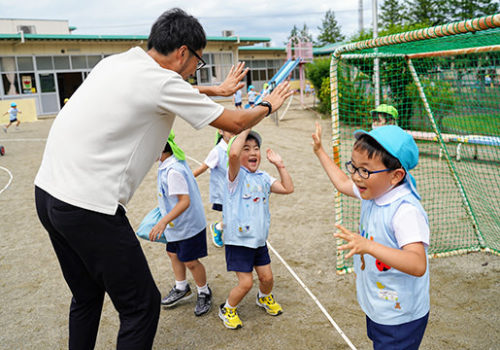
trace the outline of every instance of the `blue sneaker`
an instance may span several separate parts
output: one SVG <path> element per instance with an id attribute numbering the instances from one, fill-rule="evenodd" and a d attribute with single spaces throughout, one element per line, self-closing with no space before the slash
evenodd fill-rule
<path id="1" fill-rule="evenodd" d="M 215 246 L 221 248 L 219 247 L 223 247 L 224 244 L 222 238 L 222 230 L 219 230 L 216 228 L 217 222 L 210 225 L 210 229 L 212 236 L 212 240 Z"/>

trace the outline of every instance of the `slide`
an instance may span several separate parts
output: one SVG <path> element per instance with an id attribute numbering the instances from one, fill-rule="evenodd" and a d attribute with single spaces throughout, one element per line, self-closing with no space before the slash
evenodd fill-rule
<path id="1" fill-rule="evenodd" d="M 255 102 L 255 105 L 261 102 L 264 96 L 272 92 L 273 89 L 287 78 L 300 62 L 300 58 L 296 60 L 290 59 L 286 61 L 284 65 L 280 69 L 268 82 L 268 87 L 264 90 L 261 91 Z M 246 109 L 250 105 L 245 106 Z"/>

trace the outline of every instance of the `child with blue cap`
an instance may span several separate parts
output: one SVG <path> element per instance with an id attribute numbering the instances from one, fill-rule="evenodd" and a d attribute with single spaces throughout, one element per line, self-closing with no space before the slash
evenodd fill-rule
<path id="1" fill-rule="evenodd" d="M 191 170 L 185 161 L 185 155 L 181 148 L 174 142 L 175 134 L 171 131 L 167 142 L 161 155 L 159 164 L 157 185 L 158 193 L 158 204 L 162 218 L 152 229 L 149 236 L 151 241 L 158 240 L 163 234 L 167 240 L 166 250 L 170 259 L 175 278 L 175 285 L 164 299 L 160 303 L 166 307 L 172 307 L 184 300 L 190 299 L 192 295 L 191 289 L 186 279 L 186 269 L 189 269 L 197 285 L 198 295 L 194 312 L 197 317 L 207 313 L 210 309 L 212 304 L 212 293 L 207 283 L 205 267 L 199 260 L 207 255 L 206 230 L 206 221 L 200 192 Z"/>
<path id="2" fill-rule="evenodd" d="M 17 104 L 16 102 L 12 102 L 11 104 L 11 108 L 6 112 L 3 114 L 5 115 L 9 114 L 9 122 L 7 125 L 3 126 L 3 130 L 6 134 L 7 133 L 7 129 L 14 123 L 16 123 L 16 128 L 17 130 L 20 124 L 20 120 L 17 119 L 17 115 L 23 113 L 17 108 Z"/>
<path id="3" fill-rule="evenodd" d="M 429 243 L 429 227 L 426 213 L 421 204 L 415 180 L 409 171 L 417 165 L 419 152 L 413 137 L 395 125 L 378 127 L 369 132 L 359 130 L 354 133 L 355 139 L 350 161 L 345 164 L 349 177 L 330 159 L 321 144 L 321 126 L 316 122 L 316 132 L 312 135 L 314 152 L 337 190 L 344 194 L 361 200 L 361 209 L 359 233 L 353 233 L 340 225 L 336 227 L 341 231 L 333 236 L 347 241 L 339 249 L 348 251 L 346 258 L 353 256 L 358 301 L 366 316 L 368 337 L 372 340 L 374 349 L 418 349 L 428 321 L 430 307 L 429 294 L 429 274 L 427 250 Z"/>

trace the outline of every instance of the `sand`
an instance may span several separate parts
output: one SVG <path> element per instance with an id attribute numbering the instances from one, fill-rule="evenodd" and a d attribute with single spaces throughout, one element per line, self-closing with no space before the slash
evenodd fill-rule
<path id="1" fill-rule="evenodd" d="M 34 205 L 33 180 L 40 163 L 46 138 L 53 120 L 49 119 L 21 125 L 20 130 L 10 129 L 8 133 L 0 135 L 0 144 L 5 146 L 7 153 L 0 160 L 0 166 L 9 169 L 13 176 L 12 184 L 0 195 L 0 349 L 63 349 L 67 347 L 67 319 L 71 294 L 63 278 L 55 255 L 46 233 L 37 218 Z M 320 120 L 314 112 L 302 109 L 295 101 L 278 127 L 270 117 L 255 128 L 263 135 L 263 149 L 272 148 L 282 156 L 295 184 L 295 192 L 290 195 L 273 195 L 270 200 L 272 220 L 269 241 L 351 341 L 359 349 L 371 349 L 371 343 L 366 335 L 365 317 L 356 301 L 354 275 L 337 276 L 335 272 L 335 242 L 332 236 L 334 219 L 332 186 L 311 150 L 310 142 L 315 120 L 321 121 L 326 134 L 330 127 L 328 119 Z M 209 242 L 209 257 L 202 259 L 214 297 L 214 308 L 204 317 L 194 317 L 194 299 L 171 309 L 162 309 L 153 349 L 349 349 L 347 344 L 303 287 L 299 284 L 275 254 L 271 253 L 275 283 L 274 294 L 286 312 L 278 317 L 271 317 L 254 304 L 258 279 L 238 310 L 245 327 L 237 331 L 227 330 L 217 316 L 217 306 L 225 300 L 229 291 L 237 283 L 234 274 L 226 272 L 223 249 L 216 248 Z M 473 253 L 466 255 L 430 260 L 431 286 L 431 310 L 429 322 L 421 349 L 500 349 L 499 315 L 500 257 L 483 253 Z M 196 131 L 178 118 L 174 126 L 178 143 L 192 159 L 188 162 L 193 169 L 207 156 L 212 144 L 215 130 L 209 127 Z M 165 296 L 175 280 L 163 245 L 140 240 L 159 289 Z M 144 215 L 155 206 L 156 164 L 148 174 L 128 206 L 128 216 L 133 226 L 137 227 Z M 119 324 L 118 315 L 106 296 L 97 340 L 96 349 L 111 349 L 115 347 Z M 221 217 L 210 209 L 208 198 L 209 172 L 199 177 L 199 183 L 209 223 Z M 277 170 L 263 158 L 261 168 L 277 177 Z M 0 191 L 9 181 L 8 173 L 0 169 Z M 194 286 L 190 275 L 187 280 Z"/>

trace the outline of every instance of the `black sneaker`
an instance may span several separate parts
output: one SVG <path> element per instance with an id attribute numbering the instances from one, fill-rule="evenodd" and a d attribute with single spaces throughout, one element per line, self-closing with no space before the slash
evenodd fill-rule
<path id="1" fill-rule="evenodd" d="M 180 301 L 189 299 L 192 297 L 192 293 L 189 285 L 188 284 L 185 290 L 179 290 L 174 286 L 166 297 L 161 300 L 161 304 L 167 307 L 171 307 L 175 305 L 180 302 Z"/>
<path id="2" fill-rule="evenodd" d="M 208 294 L 202 293 L 198 293 L 198 296 L 194 312 L 196 316 L 200 316 L 207 313 L 211 308 L 212 304 L 212 293 L 210 287 L 208 287 L 209 292 Z"/>

